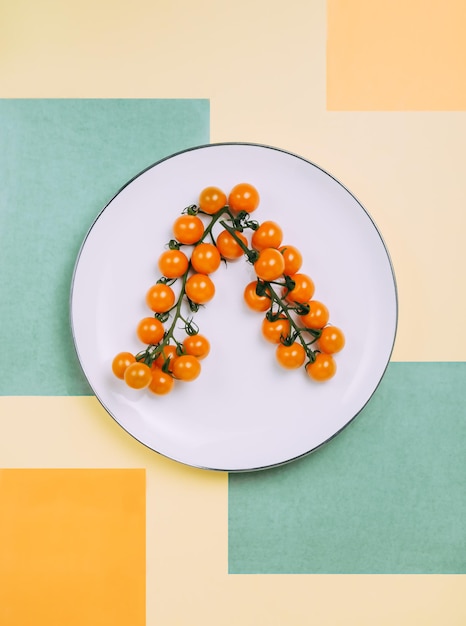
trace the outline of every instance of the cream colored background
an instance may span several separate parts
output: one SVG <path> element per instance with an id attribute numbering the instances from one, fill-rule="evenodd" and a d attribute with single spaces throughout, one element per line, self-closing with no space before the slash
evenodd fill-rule
<path id="1" fill-rule="evenodd" d="M 4 467 L 146 467 L 147 474 L 147 626 L 238 626 L 282 626 L 290 624 L 294 626 L 394 626 L 464 626 L 466 609 L 464 602 L 465 582 L 464 576 L 394 576 L 228 575 L 227 530 L 227 475 L 189 468 L 155 455 L 127 436 L 106 414 L 95 399 L 91 398 L 0 398 L 0 457 Z"/>
<path id="2" fill-rule="evenodd" d="M 463 172 L 466 119 L 464 113 L 326 112 L 326 1 L 298 0 L 272 4 L 263 0 L 213 1 L 135 0 L 131 3 L 103 1 L 3 0 L 0 5 L 0 97 L 86 97 L 209 98 L 211 103 L 211 141 L 253 141 L 278 146 L 301 154 L 328 170 L 350 188 L 371 213 L 383 234 L 395 265 L 400 297 L 400 322 L 394 360 L 464 360 L 466 344 L 465 298 L 462 280 L 466 254 L 464 201 L 466 182 Z M 92 398 L 0 398 L 0 457 L 2 467 L 146 467 L 148 488 L 147 625 L 266 625 L 299 624 L 333 625 L 463 625 L 466 621 L 464 577 L 410 576 L 227 576 L 227 476 L 187 468 L 154 455 L 122 432 Z"/>

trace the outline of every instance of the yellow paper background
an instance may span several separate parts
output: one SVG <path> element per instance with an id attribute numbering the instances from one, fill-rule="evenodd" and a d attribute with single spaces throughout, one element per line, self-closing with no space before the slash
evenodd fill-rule
<path id="1" fill-rule="evenodd" d="M 0 500 L 4 514 L 0 516 L 0 623 L 10 626 L 22 626 L 29 623 L 57 626 L 65 623 L 71 626 L 111 624 L 118 626 L 145 626 L 145 566 L 146 556 L 145 533 L 145 471 L 132 469 L 10 469 L 0 469 Z"/>
<path id="2" fill-rule="evenodd" d="M 0 97 L 86 97 L 209 98 L 211 102 L 211 141 L 250 141 L 279 146 L 305 156 L 331 172 L 356 194 L 380 227 L 389 248 L 397 275 L 400 299 L 400 321 L 394 360 L 464 360 L 466 344 L 465 297 L 460 277 L 466 264 L 463 156 L 466 132 L 464 112 L 327 111 L 326 59 L 327 7 L 325 0 L 274 3 L 258 0 L 180 2 L 136 0 L 130 4 L 108 1 L 11 0 L 0 5 Z M 124 434 L 92 398 L 0 398 L 0 460 L 3 467 L 145 467 L 147 472 L 147 624 L 278 625 L 284 624 L 349 625 L 463 625 L 466 621 L 464 576 L 227 576 L 227 475 L 190 469 L 153 454 Z M 454 330 L 454 341 L 438 333 L 444 327 Z M 396 3 L 403 19 L 404 4 Z"/>
<path id="3" fill-rule="evenodd" d="M 464 70 L 466 59 L 466 45 L 464 35 L 466 16 L 466 4 L 457 0 L 378 0 L 374 3 L 369 0 L 328 0 L 328 107 L 332 110 L 394 111 L 461 111 L 466 109 L 466 85 L 464 79 Z"/>

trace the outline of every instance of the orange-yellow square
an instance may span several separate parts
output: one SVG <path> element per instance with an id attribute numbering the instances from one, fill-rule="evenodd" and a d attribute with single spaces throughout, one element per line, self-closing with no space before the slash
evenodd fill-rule
<path id="1" fill-rule="evenodd" d="M 2 469 L 0 473 L 0 625 L 6 626 L 145 626 L 145 470 L 109 469 Z"/>
<path id="2" fill-rule="evenodd" d="M 421 111 L 466 110 L 466 1 L 460 0 L 327 0 L 327 110 Z"/>

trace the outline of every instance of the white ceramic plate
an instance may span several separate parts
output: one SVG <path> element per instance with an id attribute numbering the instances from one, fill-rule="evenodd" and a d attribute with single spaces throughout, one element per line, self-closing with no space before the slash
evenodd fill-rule
<path id="1" fill-rule="evenodd" d="M 397 322 L 397 296 L 393 270 L 385 245 L 372 219 L 352 194 L 333 177 L 309 161 L 280 149 L 252 144 L 232 143 L 201 146 L 175 154 L 144 170 L 120 190 L 95 220 L 80 250 L 75 269 L 71 294 L 71 325 L 78 358 L 93 391 L 105 409 L 132 436 L 159 454 L 192 466 L 217 470 L 244 471 L 282 464 L 313 451 L 341 431 L 360 412 L 375 391 L 387 367 L 394 344 Z M 216 296 L 194 319 L 211 343 L 211 353 L 202 363 L 202 376 L 190 383 L 179 383 L 171 394 L 161 397 L 128 388 L 110 372 L 114 354 L 126 350 L 136 353 L 142 348 L 135 335 L 137 321 L 150 313 L 143 300 L 148 289 L 160 276 L 156 261 L 171 237 L 171 224 L 186 206 L 197 203 L 199 192 L 209 184 L 223 188 L 226 193 L 238 182 L 251 182 L 260 192 L 261 204 L 252 216 L 259 221 L 275 220 L 283 227 L 285 244 L 296 245 L 305 256 L 302 271 L 312 277 L 317 288 L 314 297 L 328 304 L 332 323 L 345 330 L 346 349 L 336 356 L 338 372 L 332 380 L 323 384 L 314 383 L 301 370 L 285 371 L 275 363 L 274 348 L 259 334 L 262 315 L 246 309 L 242 296 L 245 285 L 254 278 L 253 267 L 243 259 L 220 268 L 213 276 L 216 286 Z"/>

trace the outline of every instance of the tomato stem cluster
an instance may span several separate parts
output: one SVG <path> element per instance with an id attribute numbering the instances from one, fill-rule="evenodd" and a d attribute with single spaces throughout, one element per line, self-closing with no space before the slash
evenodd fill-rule
<path id="1" fill-rule="evenodd" d="M 192 204 L 185 208 L 173 226 L 173 237 L 167 242 L 167 249 L 159 258 L 158 265 L 162 275 L 146 295 L 146 300 L 153 312 L 152 318 L 144 318 L 137 327 L 137 336 L 147 346 L 135 354 L 124 352 L 117 354 L 112 363 L 113 373 L 132 387 L 140 389 L 148 387 L 154 394 L 163 395 L 171 391 L 175 380 L 191 381 L 199 376 L 201 369 L 200 361 L 210 352 L 210 345 L 207 339 L 199 334 L 199 329 L 192 316 L 184 313 L 183 306 L 187 305 L 190 313 L 195 313 L 215 295 L 215 287 L 210 277 L 220 264 L 221 260 L 228 261 L 238 257 L 241 250 L 235 240 L 220 243 L 221 236 L 214 236 L 214 227 L 222 220 L 222 225 L 227 219 L 232 231 L 241 233 L 245 228 L 255 228 L 259 224 L 247 220 L 249 213 L 245 208 L 254 210 L 259 202 L 258 192 L 250 185 L 244 183 L 234 187 L 227 202 L 226 196 L 216 188 L 207 188 L 201 193 L 198 204 Z M 180 329 L 186 337 L 181 341 L 176 334 Z M 179 287 L 177 297 L 172 289 L 177 282 Z M 192 249 L 191 256 L 184 252 L 188 247 Z M 203 223 L 206 218 L 210 218 L 207 224 Z"/>
<path id="2" fill-rule="evenodd" d="M 298 326 L 290 312 L 293 311 L 299 315 L 303 315 L 309 313 L 309 305 L 297 303 L 293 307 L 287 304 L 285 298 L 288 293 L 294 288 L 295 284 L 290 276 L 284 275 L 282 281 L 273 280 L 267 281 L 258 279 L 256 289 L 258 295 L 269 297 L 271 301 L 271 307 L 266 316 L 270 321 L 275 321 L 283 314 L 285 315 L 293 329 L 293 333 L 281 338 L 281 343 L 288 346 L 292 345 L 298 338 L 301 343 L 311 364 L 314 362 L 316 357 L 316 352 L 309 347 L 320 337 L 321 331 Z M 254 264 L 260 256 L 258 251 L 249 248 L 239 239 L 234 230 L 224 221 L 220 221 L 221 225 L 236 239 L 250 263 Z M 284 288 L 284 298 L 280 297 L 271 285 L 277 285 Z M 312 342 L 306 342 L 303 336 L 304 331 L 310 333 L 313 337 Z M 274 311 L 274 303 L 276 306 L 276 311 Z M 242 218 L 246 219 L 247 215 Z"/>
<path id="3" fill-rule="evenodd" d="M 291 312 L 293 312 L 298 315 L 306 315 L 309 311 L 309 305 L 298 303 L 294 306 L 288 305 L 284 299 L 280 297 L 272 286 L 272 283 L 268 283 L 264 281 L 264 285 L 271 295 L 272 305 L 267 315 L 270 321 L 274 321 L 279 318 L 281 314 L 285 315 L 293 331 L 281 338 L 281 343 L 290 347 L 298 338 L 303 347 L 310 364 L 316 360 L 316 352 L 309 347 L 320 337 L 322 331 L 298 326 Z M 282 283 L 273 282 L 285 288 L 284 295 L 287 295 L 291 290 L 287 281 L 287 275 Z M 304 337 L 304 333 L 308 333 L 312 335 L 312 341 L 307 342 Z M 273 306 L 274 302 L 277 306 L 277 310 L 273 312 Z"/>
<path id="4" fill-rule="evenodd" d="M 155 345 L 150 345 L 144 350 L 139 352 L 136 356 L 136 361 L 144 363 L 150 367 L 156 359 L 163 354 L 163 363 L 162 368 L 166 373 L 169 369 L 170 359 L 164 355 L 164 349 L 173 341 L 176 346 L 176 353 L 181 356 L 183 353 L 182 343 L 175 337 L 175 332 L 179 319 L 183 322 L 186 335 L 195 335 L 199 330 L 197 326 L 193 323 L 192 319 L 186 319 L 181 312 L 183 301 L 185 294 L 185 287 L 189 272 L 189 268 L 181 277 L 182 282 L 179 296 L 175 305 L 167 311 L 162 313 L 154 313 L 154 318 L 159 319 L 162 323 L 170 320 L 170 314 L 174 311 L 173 319 L 169 328 L 164 334 L 162 341 Z M 164 284 L 168 284 L 164 277 L 157 281 Z M 176 279 L 171 279 L 170 284 L 174 283 Z"/>

